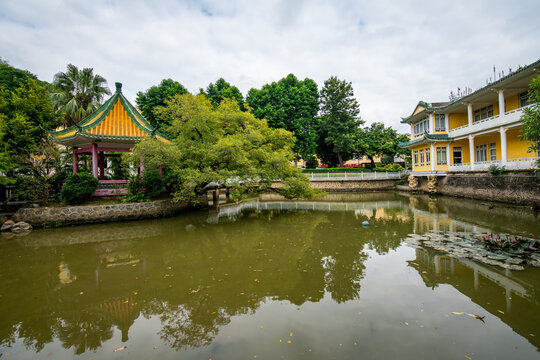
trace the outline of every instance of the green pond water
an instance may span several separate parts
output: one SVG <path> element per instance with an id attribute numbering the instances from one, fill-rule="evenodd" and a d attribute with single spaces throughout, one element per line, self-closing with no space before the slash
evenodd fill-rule
<path id="1" fill-rule="evenodd" d="M 452 257 L 429 248 L 411 248 L 402 241 L 408 234 L 432 231 L 491 231 L 539 237 L 540 215 L 524 209 L 455 198 L 433 198 L 387 193 L 329 195 L 311 202 L 288 202 L 269 195 L 237 205 L 221 206 L 219 210 L 199 210 L 164 219 L 32 231 L 28 236 L 0 237 L 0 359 L 425 359 L 540 359 L 540 268 L 513 271 Z M 361 226 L 365 219 L 371 225 Z"/>

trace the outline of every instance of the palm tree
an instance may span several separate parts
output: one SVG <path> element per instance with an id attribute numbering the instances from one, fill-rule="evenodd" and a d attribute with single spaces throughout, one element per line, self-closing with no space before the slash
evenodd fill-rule
<path id="1" fill-rule="evenodd" d="M 66 73 L 60 72 L 55 74 L 53 82 L 54 89 L 51 95 L 51 101 L 57 111 L 64 111 L 66 115 L 66 125 L 70 126 L 78 123 L 98 108 L 104 96 L 111 94 L 110 89 L 106 86 L 107 82 L 102 76 L 93 73 L 93 68 L 86 68 L 79 70 L 74 64 L 68 64 Z"/>

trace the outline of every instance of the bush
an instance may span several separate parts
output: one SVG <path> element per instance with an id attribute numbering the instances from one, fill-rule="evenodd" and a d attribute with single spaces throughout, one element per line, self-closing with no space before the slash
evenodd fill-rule
<path id="1" fill-rule="evenodd" d="M 381 167 L 382 166 L 378 166 L 373 169 L 373 171 L 378 172 L 398 172 L 404 170 L 404 169 L 401 165 L 393 163 L 394 164 L 389 164 L 385 166 Z"/>
<path id="2" fill-rule="evenodd" d="M 506 170 L 505 166 L 499 166 L 495 164 L 494 164 L 490 166 L 489 166 L 488 170 L 490 174 L 495 175 L 497 175 L 505 172 Z"/>
<path id="3" fill-rule="evenodd" d="M 98 180 L 89 173 L 84 172 L 82 173 L 75 173 L 71 174 L 66 178 L 66 182 L 61 191 L 61 197 L 63 201 L 69 204 L 80 204 L 84 202 L 89 199 L 98 186 Z"/>
<path id="4" fill-rule="evenodd" d="M 318 165 L 319 164 L 317 160 L 314 156 L 310 156 L 312 157 L 307 158 L 306 163 L 306 168 L 309 169 L 315 169 Z"/>
<path id="5" fill-rule="evenodd" d="M 150 197 L 151 199 L 155 199 L 162 195 L 164 187 L 164 182 L 157 169 L 152 169 L 150 170 L 145 170 L 143 177 L 142 185 L 145 190 L 146 195 Z"/>

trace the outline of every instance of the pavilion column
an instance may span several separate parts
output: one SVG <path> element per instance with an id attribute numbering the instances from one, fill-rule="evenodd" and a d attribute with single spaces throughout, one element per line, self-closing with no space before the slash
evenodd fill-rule
<path id="1" fill-rule="evenodd" d="M 468 124 L 470 127 L 473 123 L 473 111 L 472 104 L 468 103 L 470 104 L 467 104 L 468 123 Z"/>
<path id="2" fill-rule="evenodd" d="M 503 116 L 505 113 L 505 105 L 504 90 L 502 89 L 501 88 L 498 92 L 499 110 L 499 116 Z"/>
<path id="3" fill-rule="evenodd" d="M 499 131 L 500 131 L 501 154 L 501 162 L 503 166 L 506 166 L 508 161 L 507 156 L 507 147 L 506 130 L 504 127 L 500 127 Z"/>
<path id="4" fill-rule="evenodd" d="M 430 145 L 430 149 L 431 155 L 430 154 L 431 171 L 434 172 L 435 172 L 436 157 L 435 150 L 435 145 L 433 144 Z"/>
<path id="5" fill-rule="evenodd" d="M 98 178 L 98 147 L 97 143 L 93 143 L 92 146 L 92 173 L 95 178 Z"/>
<path id="6" fill-rule="evenodd" d="M 99 164 L 100 174 L 99 179 L 101 180 L 105 180 L 105 162 L 104 153 L 103 151 L 99 153 Z"/>
<path id="7" fill-rule="evenodd" d="M 471 170 L 475 170 L 475 155 L 474 140 L 474 136 L 470 135 L 469 136 L 469 146 L 470 158 Z"/>
<path id="8" fill-rule="evenodd" d="M 78 157 L 78 153 L 76 153 L 76 148 L 74 148 L 73 151 L 73 173 L 78 173 L 79 171 L 78 163 L 79 159 Z"/>

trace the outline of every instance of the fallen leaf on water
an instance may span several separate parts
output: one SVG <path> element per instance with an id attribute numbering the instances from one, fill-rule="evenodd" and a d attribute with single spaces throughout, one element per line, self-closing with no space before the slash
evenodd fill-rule
<path id="1" fill-rule="evenodd" d="M 128 346 L 124 346 L 113 350 L 113 352 L 122 351 L 126 349 L 127 347 Z"/>
<path id="2" fill-rule="evenodd" d="M 403 323 L 407 326 L 409 325 L 408 322 Z"/>
<path id="3" fill-rule="evenodd" d="M 138 292 L 136 291 L 132 294 L 134 295 L 138 295 Z"/>
<path id="4" fill-rule="evenodd" d="M 470 360 L 471 360 L 471 357 L 470 357 L 466 355 L 464 355 L 465 357 L 466 358 Z"/>
<path id="5" fill-rule="evenodd" d="M 80 294 L 81 295 L 83 295 L 85 293 L 81 291 Z"/>
<path id="6" fill-rule="evenodd" d="M 289 341 L 286 342 L 289 343 L 289 344 L 293 342 L 289 340 Z"/>
<path id="7" fill-rule="evenodd" d="M 342 346 L 342 344 L 339 344 L 339 346 Z"/>
<path id="8" fill-rule="evenodd" d="M 535 337 L 535 335 L 531 333 L 532 334 L 528 334 L 532 337 Z"/>
<path id="9" fill-rule="evenodd" d="M 292 331 L 290 334 L 290 337 L 294 336 L 293 335 Z"/>
<path id="10" fill-rule="evenodd" d="M 466 313 L 462 312 L 452 312 L 452 314 L 458 315 L 462 315 Z"/>
<path id="11" fill-rule="evenodd" d="M 504 314 L 505 314 L 503 311 L 499 310 L 498 311 L 499 313 Z"/>
<path id="12" fill-rule="evenodd" d="M 282 339 L 280 339 L 279 342 L 282 343 Z"/>
<path id="13" fill-rule="evenodd" d="M 467 313 L 468 316 L 475 318 L 482 321 L 482 322 L 485 320 L 482 320 L 486 317 L 485 316 L 481 316 L 473 314 L 471 314 Z"/>
<path id="14" fill-rule="evenodd" d="M 213 315 L 217 313 L 216 311 L 212 312 L 209 314 Z"/>
<path id="15" fill-rule="evenodd" d="M 444 314 L 446 315 L 444 316 L 448 318 L 450 316 L 448 314 Z"/>
<path id="16" fill-rule="evenodd" d="M 157 346 L 154 346 L 153 349 L 156 350 L 157 348 Z"/>
<path id="17" fill-rule="evenodd" d="M 124 303 L 129 303 L 129 300 L 125 300 L 127 301 L 124 301 Z"/>
<path id="18" fill-rule="evenodd" d="M 260 327 L 262 330 L 263 326 L 263 325 L 261 325 Z"/>

